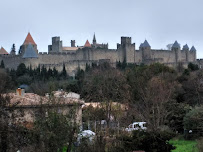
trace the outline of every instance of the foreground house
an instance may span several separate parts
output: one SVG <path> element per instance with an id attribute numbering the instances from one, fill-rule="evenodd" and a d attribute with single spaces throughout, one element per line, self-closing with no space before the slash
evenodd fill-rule
<path id="1" fill-rule="evenodd" d="M 40 96 L 36 94 L 32 93 L 24 93 L 24 89 L 17 89 L 16 93 L 11 93 L 9 94 L 11 98 L 10 103 L 11 101 L 11 105 L 16 104 L 15 108 L 15 112 L 17 116 L 16 118 L 16 122 L 24 123 L 27 128 L 32 127 L 32 125 L 35 120 L 37 115 L 43 113 L 45 118 L 48 110 L 54 110 L 58 112 L 59 113 L 67 114 L 70 110 L 70 109 L 75 108 L 75 112 L 76 120 L 80 125 L 82 122 L 82 106 L 84 103 L 84 101 L 80 99 L 80 95 L 73 93 L 69 93 L 62 91 L 57 91 L 53 92 L 53 95 L 51 96 L 47 94 L 46 96 Z"/>

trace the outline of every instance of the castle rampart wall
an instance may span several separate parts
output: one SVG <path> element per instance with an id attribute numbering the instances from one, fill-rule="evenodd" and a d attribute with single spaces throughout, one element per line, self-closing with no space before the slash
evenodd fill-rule
<path id="1" fill-rule="evenodd" d="M 138 64 L 142 62 L 142 51 L 140 50 L 136 50 L 135 53 L 135 57 L 134 55 L 135 59 L 134 58 L 136 64 L 137 62 Z"/>
<path id="2" fill-rule="evenodd" d="M 39 53 L 37 58 L 25 58 L 27 59 L 22 58 L 22 55 L 0 55 L 0 61 L 3 60 L 5 64 L 6 68 L 17 69 L 17 67 L 20 63 L 24 63 L 27 66 L 33 65 L 31 67 L 35 68 L 39 65 L 43 65 L 48 68 L 52 68 L 56 67 L 60 72 L 65 64 L 68 74 L 72 75 L 76 72 L 78 67 L 85 70 L 86 64 L 91 65 L 93 62 L 98 64 L 106 61 L 110 62 L 114 67 L 117 61 L 123 62 L 126 58 L 126 63 L 132 63 L 141 64 L 139 63 L 150 64 L 155 62 L 159 62 L 173 67 L 177 66 L 180 61 L 185 65 L 189 62 L 196 63 L 196 51 L 191 51 L 184 49 L 180 51 L 180 48 L 171 50 L 163 50 L 151 49 L 151 47 L 148 43 L 148 46 L 142 47 L 141 46 L 139 50 L 135 50 L 135 43 L 131 43 L 131 37 L 121 37 L 121 44 L 117 44 L 117 49 L 98 48 L 90 47 L 79 48 L 78 50 L 72 51 L 64 51 L 66 52 L 61 51 L 62 47 L 62 42 L 59 37 L 53 37 L 52 40 L 52 45 L 49 46 L 49 53 Z"/>
<path id="3" fill-rule="evenodd" d="M 17 67 L 21 62 L 22 64 L 23 60 L 21 56 L 19 55 L 14 56 L 10 55 L 0 55 L 0 62 L 2 59 L 6 68 L 15 69 L 17 69 Z"/>
<path id="4" fill-rule="evenodd" d="M 110 59 L 110 62 L 115 63 L 117 61 L 119 61 L 119 54 L 118 50 L 112 49 L 95 49 L 91 52 L 93 53 L 92 60 L 108 59 Z"/>
<path id="5" fill-rule="evenodd" d="M 39 54 L 38 56 L 41 64 L 56 64 L 60 62 L 64 62 L 71 61 L 76 59 L 76 54 L 74 53 L 57 53 L 55 54 Z"/>
<path id="6" fill-rule="evenodd" d="M 189 61 L 187 62 L 196 62 L 196 52 L 194 51 L 189 51 L 188 55 L 188 59 Z"/>
<path id="7" fill-rule="evenodd" d="M 153 49 L 151 50 L 152 52 L 152 59 L 160 58 L 164 59 L 162 61 L 162 63 L 166 63 L 175 62 L 175 52 L 170 50 L 157 50 Z"/>
<path id="8" fill-rule="evenodd" d="M 186 59 L 187 58 L 186 55 L 186 50 L 181 50 L 181 61 L 183 62 L 187 62 Z"/>
<path id="9" fill-rule="evenodd" d="M 53 69 L 55 67 L 58 71 L 62 71 L 63 67 L 64 64 L 66 69 L 66 70 L 69 75 L 71 76 L 75 76 L 76 73 L 78 69 L 79 68 L 83 70 L 85 70 L 87 63 L 88 65 L 92 65 L 92 63 L 94 63 L 98 64 L 98 61 L 94 61 L 80 60 L 76 60 L 74 61 L 63 62 L 56 64 L 40 64 L 40 66 L 44 66 L 48 69 L 49 68 Z"/>

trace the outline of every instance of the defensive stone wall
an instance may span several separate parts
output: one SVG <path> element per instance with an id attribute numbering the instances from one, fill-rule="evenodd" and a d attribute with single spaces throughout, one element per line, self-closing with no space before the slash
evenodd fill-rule
<path id="1" fill-rule="evenodd" d="M 117 61 L 119 61 L 119 56 L 118 58 L 119 54 L 119 51 L 114 49 L 94 49 L 92 52 L 92 60 L 96 60 L 107 59 L 109 59 L 111 63 L 112 61 L 113 63 Z"/>
<path id="2" fill-rule="evenodd" d="M 162 63 L 168 63 L 175 62 L 175 52 L 170 50 L 151 50 L 152 52 L 152 58 L 153 60 L 159 58 L 159 59 L 162 58 L 161 64 Z"/>
<path id="3" fill-rule="evenodd" d="M 139 50 L 135 50 L 135 43 L 132 43 L 130 37 L 121 37 L 121 44 L 117 44 L 117 49 L 100 48 L 90 47 L 85 47 L 85 46 L 73 51 L 63 52 L 62 49 L 62 42 L 59 37 L 52 37 L 52 45 L 49 45 L 48 53 L 39 53 L 37 58 L 22 58 L 22 55 L 0 55 L 0 61 L 3 60 L 5 64 L 6 68 L 17 69 L 17 67 L 20 63 L 24 63 L 27 66 L 33 65 L 31 67 L 35 68 L 39 65 L 43 65 L 48 68 L 55 68 L 61 72 L 64 64 L 68 73 L 68 74 L 74 76 L 74 75 L 78 68 L 85 69 L 86 65 L 87 64 L 91 65 L 93 63 L 99 64 L 107 60 L 114 67 L 118 61 L 122 62 L 125 61 L 128 63 L 132 63 L 141 64 L 139 63 L 149 64 L 157 62 L 163 63 L 172 67 L 177 66 L 179 61 L 186 65 L 190 62 L 196 63 L 196 50 L 193 48 L 194 51 L 187 49 L 180 50 L 180 46 L 171 50 L 163 50 L 151 49 L 151 47 L 146 40 L 140 48 Z M 202 61 L 198 61 L 198 64 L 202 64 Z"/>

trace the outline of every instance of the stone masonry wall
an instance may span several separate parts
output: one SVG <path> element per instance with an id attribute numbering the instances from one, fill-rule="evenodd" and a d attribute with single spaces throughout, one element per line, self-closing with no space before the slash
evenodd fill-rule
<path id="1" fill-rule="evenodd" d="M 131 38 L 127 38 L 123 37 L 121 40 L 121 44 L 117 44 L 117 49 L 97 49 L 89 47 L 85 48 L 72 52 L 60 52 L 57 47 L 55 52 L 55 50 L 49 51 L 49 54 L 45 53 L 39 53 L 37 58 L 30 58 L 24 59 L 19 55 L 12 56 L 14 55 L 0 55 L 0 61 L 3 60 L 6 67 L 12 69 L 17 69 L 17 66 L 21 63 L 25 63 L 26 67 L 32 65 L 33 69 L 39 65 L 43 65 L 48 68 L 52 68 L 56 67 L 57 70 L 61 71 L 63 67 L 64 63 L 67 71 L 69 75 L 74 75 L 78 68 L 85 70 L 86 64 L 90 64 L 95 63 L 99 64 L 100 60 L 104 61 L 108 59 L 110 63 L 115 66 L 116 62 L 120 61 L 123 62 L 125 58 L 127 63 L 135 63 L 139 64 L 143 62 L 146 64 L 149 64 L 154 62 L 158 62 L 173 66 L 177 65 L 176 60 L 177 58 L 177 53 L 173 50 L 159 50 L 151 49 L 149 53 L 150 53 L 149 59 L 145 60 L 143 57 L 143 49 L 135 50 L 135 44 L 131 42 Z M 181 50 L 178 54 L 179 55 L 178 59 L 186 65 L 189 61 L 190 62 L 196 62 L 196 51 L 191 51 Z M 57 37 L 52 40 L 57 43 L 61 43 L 63 42 Z M 188 62 L 186 61 L 188 57 Z"/>

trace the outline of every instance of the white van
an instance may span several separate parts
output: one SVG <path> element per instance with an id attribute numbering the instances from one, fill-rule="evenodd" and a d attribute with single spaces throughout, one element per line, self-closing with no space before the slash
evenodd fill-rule
<path id="1" fill-rule="evenodd" d="M 147 129 L 146 124 L 146 122 L 135 122 L 131 124 L 127 127 L 129 128 L 124 128 L 126 129 L 124 130 L 129 132 L 135 130 L 146 130 Z"/>

